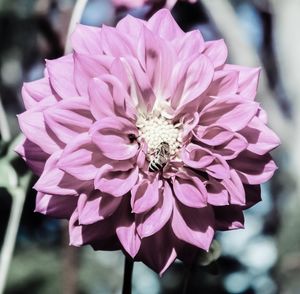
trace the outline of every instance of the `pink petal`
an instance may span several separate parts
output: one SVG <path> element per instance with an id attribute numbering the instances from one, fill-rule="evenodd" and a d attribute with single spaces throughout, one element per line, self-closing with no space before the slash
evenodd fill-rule
<path id="1" fill-rule="evenodd" d="M 205 168 L 205 170 L 207 173 L 215 178 L 220 179 L 225 179 L 230 177 L 230 169 L 228 164 L 223 157 L 217 154 L 215 154 L 215 160 Z"/>
<path id="2" fill-rule="evenodd" d="M 174 193 L 178 200 L 183 204 L 189 207 L 199 208 L 207 206 L 207 192 L 205 187 L 201 179 L 195 174 L 191 172 L 187 171 L 185 172 L 178 172 L 173 180 L 173 185 Z"/>
<path id="3" fill-rule="evenodd" d="M 162 38 L 170 41 L 178 37 L 183 37 L 184 33 L 178 25 L 172 16 L 169 10 L 167 9 L 161 9 L 152 16 L 149 20 L 147 24 L 147 27 L 153 32 L 157 34 Z"/>
<path id="4" fill-rule="evenodd" d="M 16 148 L 15 150 L 23 159 L 33 171 L 35 174 L 40 175 L 42 174 L 45 164 L 45 163 L 49 157 L 49 154 L 45 153 L 40 147 L 29 140 L 25 139 L 23 143 Z"/>
<path id="5" fill-rule="evenodd" d="M 217 180 L 212 177 L 209 177 L 208 182 L 207 180 L 206 186 L 208 198 L 208 203 L 215 206 L 221 206 L 228 205 L 229 203 L 229 197 L 228 192 L 222 184 Z"/>
<path id="6" fill-rule="evenodd" d="M 138 167 L 128 169 L 128 162 L 126 165 L 127 170 L 119 170 L 115 167 L 108 164 L 106 164 L 99 168 L 94 184 L 96 189 L 98 189 L 102 192 L 113 195 L 113 196 L 118 197 L 122 196 L 129 192 L 136 183 L 138 179 Z M 113 165 L 117 165 L 115 162 Z M 121 165 L 123 163 L 118 163 Z"/>
<path id="7" fill-rule="evenodd" d="M 49 73 L 49 78 L 51 85 L 57 94 L 62 98 L 66 98 L 71 97 L 78 96 L 78 93 L 75 87 L 74 80 L 74 67 L 73 54 L 70 54 L 54 60 L 46 60 L 46 66 Z"/>
<path id="8" fill-rule="evenodd" d="M 221 40 L 209 41 L 205 43 L 206 47 L 204 51 L 204 53 L 211 61 L 214 65 L 215 68 L 217 68 L 225 63 L 228 53 L 227 47 L 223 39 L 219 39 Z"/>
<path id="9" fill-rule="evenodd" d="M 80 195 L 78 202 L 78 213 L 79 215 L 78 220 L 80 225 L 89 225 L 97 222 L 107 218 L 115 212 L 119 206 L 123 198 L 117 198 L 110 195 L 104 194 L 97 191 L 93 191 L 92 193 L 86 194 L 84 193 Z"/>
<path id="10" fill-rule="evenodd" d="M 213 78 L 214 70 L 211 62 L 205 55 L 201 54 L 200 56 L 196 58 L 194 57 L 190 59 L 190 63 L 187 69 L 182 69 L 180 74 L 175 81 L 177 87 L 174 93 L 171 98 L 171 106 L 174 108 L 178 108 L 177 113 L 181 112 L 184 106 L 197 98 L 207 89 L 211 82 Z M 186 63 L 182 66 L 186 67 Z"/>
<path id="11" fill-rule="evenodd" d="M 276 164 L 274 162 L 269 154 L 261 155 L 256 154 L 246 150 L 241 153 L 240 156 L 235 159 L 230 161 L 230 166 L 236 170 L 241 179 L 243 183 L 253 185 L 261 184 L 269 180 L 273 175 L 277 168 Z"/>
<path id="12" fill-rule="evenodd" d="M 212 153 L 221 155 L 223 159 L 228 160 L 234 159 L 235 158 L 243 151 L 248 147 L 248 143 L 244 137 L 237 133 L 236 132 L 233 138 L 232 138 L 227 142 L 219 146 L 214 148 L 212 151 Z"/>
<path id="13" fill-rule="evenodd" d="M 159 183 L 157 177 L 156 177 L 151 181 L 147 180 L 143 180 L 133 187 L 131 191 L 131 202 L 132 212 L 139 214 L 140 213 L 144 213 L 152 208 L 158 203 L 159 199 Z"/>
<path id="14" fill-rule="evenodd" d="M 229 193 L 230 198 L 230 202 L 231 204 L 244 205 L 246 204 L 246 199 L 244 187 L 242 183 L 240 178 L 235 170 L 231 169 L 230 173 L 231 177 L 222 181 L 222 183 Z"/>
<path id="15" fill-rule="evenodd" d="M 237 71 L 221 70 L 220 70 L 215 72 L 214 76 L 213 81 L 210 86 L 208 91 L 208 95 L 213 96 L 219 96 L 231 94 L 236 94 L 238 91 L 238 80 L 239 74 Z"/>
<path id="16" fill-rule="evenodd" d="M 132 15 L 129 14 L 120 20 L 116 26 L 116 28 L 119 32 L 123 34 L 130 35 L 134 39 L 136 40 L 140 35 L 143 28 L 146 23 L 145 21 L 138 18 L 132 16 Z"/>
<path id="17" fill-rule="evenodd" d="M 78 23 L 71 37 L 72 45 L 73 49 L 77 52 L 80 53 L 93 55 L 102 54 L 103 52 L 101 44 L 101 29 L 97 27 L 83 25 Z"/>
<path id="18" fill-rule="evenodd" d="M 29 140 L 38 146 L 46 153 L 51 154 L 61 149 L 63 143 L 51 132 L 47 129 L 43 115 L 43 111 L 48 108 L 57 103 L 56 99 L 52 96 L 44 99 L 39 103 L 35 106 L 19 115 L 18 114 L 18 119 L 20 127 L 22 131 Z"/>
<path id="19" fill-rule="evenodd" d="M 251 68 L 237 65 L 225 64 L 223 68 L 227 70 L 234 70 L 239 72 L 239 93 L 245 98 L 250 100 L 254 100 L 257 92 L 258 82 L 261 68 Z"/>
<path id="20" fill-rule="evenodd" d="M 216 98 L 210 103 L 201 110 L 199 124 L 201 125 L 208 126 L 214 124 L 232 131 L 236 131 L 240 130 L 245 127 L 254 116 L 257 112 L 258 108 L 258 104 L 254 102 L 246 102 L 244 100 L 237 98 L 224 98 Z"/>
<path id="21" fill-rule="evenodd" d="M 234 134 L 234 132 L 225 129 L 219 126 L 209 126 L 205 127 L 200 125 L 198 125 L 193 131 L 195 137 L 201 142 L 202 142 L 207 145 L 212 146 L 217 146 L 229 141 L 233 138 Z"/>
<path id="22" fill-rule="evenodd" d="M 180 205 L 178 202 L 174 205 L 172 223 L 172 227 L 173 231 L 177 238 L 202 249 L 208 250 L 212 241 L 214 234 L 214 216 L 212 208 L 209 206 L 201 208 L 189 208 L 186 206 Z"/>
<path id="23" fill-rule="evenodd" d="M 151 84 L 153 90 L 156 97 L 164 97 L 164 92 L 168 85 L 170 81 L 165 77 L 171 76 L 172 70 L 177 58 L 174 50 L 169 44 L 158 38 L 156 34 L 150 31 L 145 27 L 143 28 L 142 35 L 139 39 L 139 43 L 137 44 L 138 50 L 138 58 L 144 69 L 146 73 Z"/>
<path id="24" fill-rule="evenodd" d="M 134 52 L 133 48 L 132 48 L 130 43 L 127 38 L 127 35 L 121 33 L 117 30 L 114 28 L 104 25 L 103 24 L 101 34 L 102 32 L 102 47 L 105 54 L 110 56 L 119 57 L 129 56 L 133 56 Z"/>
<path id="25" fill-rule="evenodd" d="M 109 158 L 115 160 L 125 160 L 134 157 L 137 153 L 139 147 L 136 141 L 131 142 L 130 135 L 138 137 L 138 132 L 136 127 L 128 120 L 124 118 L 118 117 L 108 117 L 97 121 L 92 127 L 90 132 L 92 137 L 92 141 L 96 144 L 104 155 Z"/>
<path id="26" fill-rule="evenodd" d="M 44 171 L 43 172 L 39 179 L 34 186 L 34 189 L 45 194 L 58 195 L 78 195 L 79 191 L 89 184 L 86 182 L 82 182 L 67 174 L 61 170 L 57 168 L 57 163 L 61 154 L 60 150 L 50 156 L 45 165 Z"/>
<path id="27" fill-rule="evenodd" d="M 136 215 L 137 230 L 140 237 L 143 238 L 148 237 L 155 234 L 162 229 L 165 224 L 167 223 L 171 216 L 172 212 L 173 193 L 168 183 L 166 181 L 163 188 L 160 191 L 159 201 L 156 206 L 152 208 L 149 212 L 142 214 Z"/>
<path id="28" fill-rule="evenodd" d="M 22 92 L 22 96 L 24 103 L 26 109 L 29 109 L 36 105 L 38 102 L 49 96 L 53 95 L 50 85 L 48 76 L 43 78 L 32 82 L 22 84 L 23 85 Z"/>
<path id="29" fill-rule="evenodd" d="M 123 217 L 122 225 L 117 228 L 116 231 L 118 237 L 122 245 L 128 254 L 133 258 L 135 257 L 139 250 L 141 245 L 141 240 L 139 236 L 136 231 L 136 226 L 135 222 L 131 222 L 128 218 L 125 222 Z"/>
<path id="30" fill-rule="evenodd" d="M 108 72 L 108 68 L 109 68 L 114 58 L 104 55 L 89 55 L 81 54 L 74 52 L 74 69 L 76 73 L 74 77 L 74 82 L 78 91 L 80 95 L 88 97 L 88 86 L 91 80 L 92 79 Z"/>
<path id="31" fill-rule="evenodd" d="M 183 150 L 181 154 L 181 158 L 184 163 L 189 166 L 194 168 L 199 169 L 206 167 L 211 164 L 214 160 L 215 158 L 213 155 L 203 148 L 195 144 L 191 143 L 190 142 Z"/>
<path id="32" fill-rule="evenodd" d="M 90 112 L 90 107 L 89 102 L 87 98 L 79 97 L 76 97 L 63 100 L 48 108 L 44 112 L 44 118 L 48 128 L 57 136 L 61 142 L 67 143 L 79 134 L 88 131 L 94 121 L 93 117 Z"/>
<path id="33" fill-rule="evenodd" d="M 250 151 L 259 155 L 263 155 L 280 145 L 280 140 L 276 134 L 269 128 L 258 118 L 254 117 L 246 127 L 242 130 L 240 132 L 246 139 L 249 143 L 247 149 Z"/>
<path id="34" fill-rule="evenodd" d="M 36 201 L 35 212 L 38 212 L 42 214 L 48 215 L 52 217 L 59 218 L 70 218 L 73 212 L 76 208 L 77 202 L 77 198 L 73 196 L 66 196 L 58 195 L 60 196 L 46 194 L 39 192 L 38 192 L 36 197 Z"/>
<path id="35" fill-rule="evenodd" d="M 58 163 L 58 167 L 62 170 L 80 180 L 86 181 L 87 180 L 93 180 L 95 177 L 100 166 L 107 162 L 107 159 L 104 159 L 96 145 L 92 143 L 90 136 L 86 133 L 82 133 L 84 134 L 79 135 L 72 141 L 66 146 L 60 159 Z"/>
<path id="36" fill-rule="evenodd" d="M 78 220 L 78 212 L 76 209 L 70 218 L 69 225 L 70 245 L 77 246 L 81 246 L 87 244 L 97 244 L 98 250 L 112 250 L 119 249 L 118 245 L 113 237 L 114 233 L 115 220 L 108 219 L 89 225 L 79 225 Z M 101 246 L 99 243 L 100 240 Z"/>
<path id="37" fill-rule="evenodd" d="M 199 30 L 194 30 L 184 34 L 184 36 L 174 39 L 172 45 L 174 46 L 178 56 L 178 60 L 183 60 L 188 59 L 193 55 L 197 55 L 203 51 L 205 47 L 205 43 L 201 34 Z"/>

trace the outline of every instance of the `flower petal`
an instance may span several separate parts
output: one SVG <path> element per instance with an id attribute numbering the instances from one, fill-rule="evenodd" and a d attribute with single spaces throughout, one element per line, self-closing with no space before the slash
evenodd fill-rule
<path id="1" fill-rule="evenodd" d="M 171 216 L 172 210 L 172 202 L 173 194 L 169 184 L 165 181 L 163 189 L 160 189 L 159 200 L 156 206 L 152 208 L 149 212 L 142 214 L 137 214 L 136 216 L 137 230 L 140 237 L 143 238 L 148 237 L 155 234 L 162 229 L 165 224 L 167 223 Z"/>
<path id="2" fill-rule="evenodd" d="M 15 150 L 23 159 L 33 171 L 35 174 L 40 175 L 42 174 L 45 164 L 45 163 L 49 157 L 49 154 L 45 153 L 40 147 L 29 140 L 25 139 L 23 143 L 16 148 Z"/>
<path id="3" fill-rule="evenodd" d="M 213 101 L 203 108 L 200 114 L 199 124 L 205 126 L 213 125 L 214 124 L 232 131 L 237 131 L 243 129 L 251 120 L 256 114 L 258 109 L 258 103 L 254 102 L 246 101 L 239 98 L 231 98 L 215 98 Z"/>
<path id="4" fill-rule="evenodd" d="M 131 189 L 131 202 L 132 212 L 136 213 L 136 214 L 140 213 L 144 213 L 152 208 L 158 203 L 159 199 L 159 183 L 157 177 L 155 177 L 152 181 L 146 180 L 147 179 L 141 181 Z"/>
<path id="5" fill-rule="evenodd" d="M 208 95 L 213 96 L 219 96 L 232 94 L 236 94 L 238 91 L 238 81 L 239 73 L 236 71 L 222 70 L 220 70 L 215 72 L 213 80 L 210 86 L 208 91 Z"/>
<path id="6" fill-rule="evenodd" d="M 59 218 L 70 218 L 73 212 L 76 208 L 77 202 L 77 198 L 73 196 L 66 196 L 58 195 L 60 196 L 46 194 L 39 192 L 38 192 L 36 197 L 36 201 L 35 212 L 38 212 L 42 214 L 48 215 L 52 217 Z"/>
<path id="7" fill-rule="evenodd" d="M 183 204 L 189 207 L 199 208 L 207 206 L 207 192 L 203 183 L 201 179 L 191 172 L 186 171 L 186 173 L 182 172 L 177 173 L 173 180 L 173 185 L 174 193 L 178 200 Z"/>
<path id="8" fill-rule="evenodd" d="M 95 177 L 99 167 L 107 162 L 107 159 L 104 159 L 102 155 L 96 145 L 92 142 L 90 136 L 86 133 L 82 133 L 84 134 L 79 135 L 72 141 L 66 146 L 61 157 L 58 162 L 57 166 L 62 170 L 76 178 L 84 181 L 89 180 L 93 180 Z"/>
<path id="9" fill-rule="evenodd" d="M 259 155 L 263 155 L 280 145 L 280 140 L 276 134 L 269 128 L 258 118 L 254 117 L 246 127 L 239 132 L 246 138 L 249 143 L 247 149 L 250 151 Z"/>
<path id="10" fill-rule="evenodd" d="M 95 179 L 94 186 L 95 184 L 95 189 L 99 189 L 100 191 L 105 193 L 110 194 L 116 197 L 119 197 L 124 195 L 131 190 L 134 185 L 135 185 L 138 178 L 138 166 L 130 169 L 128 167 L 128 163 L 120 163 L 119 161 L 120 169 L 122 166 L 120 165 L 124 164 L 125 170 L 121 170 L 112 165 L 106 164 L 99 168 L 98 172 Z M 117 166 L 116 162 L 112 164 Z"/>
<path id="11" fill-rule="evenodd" d="M 137 153 L 139 147 L 137 141 L 131 142 L 130 136 L 138 136 L 138 132 L 136 127 L 128 120 L 124 118 L 118 117 L 108 117 L 97 121 L 93 126 L 90 131 L 92 137 L 92 141 L 96 144 L 104 155 L 109 158 L 115 160 L 125 160 L 134 157 Z"/>
<path id="12" fill-rule="evenodd" d="M 71 97 L 78 96 L 78 93 L 75 87 L 74 80 L 74 67 L 73 54 L 70 54 L 54 60 L 46 60 L 46 66 L 49 73 L 49 78 L 51 85 L 57 94 L 62 98 L 66 98 Z"/>
<path id="13" fill-rule="evenodd" d="M 44 118 L 47 126 L 60 141 L 66 144 L 79 134 L 88 131 L 94 121 L 93 117 L 90 112 L 90 107 L 88 99 L 83 97 L 76 97 L 65 100 L 63 100 L 45 109 L 44 114 Z"/>
<path id="14" fill-rule="evenodd" d="M 24 103 L 26 109 L 29 109 L 36 105 L 38 102 L 49 96 L 53 95 L 50 85 L 48 76 L 43 78 L 32 82 L 26 83 L 24 83 L 22 89 L 22 96 Z"/>
<path id="15" fill-rule="evenodd" d="M 97 27 L 90 26 L 79 24 L 77 24 L 74 31 L 71 36 L 71 40 L 73 49 L 77 52 L 80 53 L 93 55 L 102 54 L 103 52 L 101 44 L 102 44 L 101 39 L 101 29 Z"/>
<path id="16" fill-rule="evenodd" d="M 276 164 L 274 162 L 269 154 L 261 155 L 256 154 L 246 150 L 241 153 L 240 156 L 235 159 L 230 161 L 230 166 L 235 169 L 238 173 L 243 183 L 253 185 L 261 184 L 269 180 L 273 175 L 277 168 Z"/>
<path id="17" fill-rule="evenodd" d="M 223 68 L 226 70 L 234 70 L 239 72 L 238 93 L 247 99 L 252 100 L 254 100 L 257 93 L 258 81 L 260 73 L 261 68 L 251 68 L 237 65 L 225 64 Z"/>
<path id="18" fill-rule="evenodd" d="M 123 198 L 117 198 L 110 195 L 104 194 L 98 191 L 94 191 L 89 194 L 84 193 L 80 195 L 78 202 L 78 215 L 79 213 L 78 221 L 80 225 L 89 225 L 97 222 L 107 218 L 115 212 L 119 206 Z"/>
<path id="19" fill-rule="evenodd" d="M 212 241 L 214 234 L 214 216 L 212 208 L 209 206 L 201 208 L 189 208 L 186 206 L 180 205 L 178 202 L 174 205 L 172 223 L 172 227 L 173 231 L 177 238 L 202 249 L 208 250 Z"/>
<path id="20" fill-rule="evenodd" d="M 211 61 L 214 65 L 215 68 L 217 68 L 225 63 L 226 59 L 227 59 L 228 53 L 227 47 L 223 39 L 218 40 L 205 42 L 206 47 L 204 51 L 204 53 Z"/>
<path id="21" fill-rule="evenodd" d="M 208 197 L 208 203 L 215 206 L 221 206 L 228 205 L 229 203 L 229 197 L 227 189 L 217 180 L 210 176 L 206 184 L 206 188 Z"/>
<path id="22" fill-rule="evenodd" d="M 152 16 L 149 20 L 147 24 L 147 26 L 151 31 L 156 33 L 157 34 L 162 38 L 170 41 L 178 37 L 183 37 L 184 33 L 178 25 L 172 16 L 169 10 L 167 9 L 161 9 Z"/>
<path id="23" fill-rule="evenodd" d="M 22 131 L 29 140 L 38 146 L 46 153 L 51 154 L 56 151 L 60 150 L 63 144 L 54 134 L 47 129 L 43 115 L 43 111 L 49 107 L 53 106 L 58 101 L 52 96 L 44 99 L 39 103 L 35 106 L 19 115 L 18 114 L 18 119 L 20 127 Z"/>

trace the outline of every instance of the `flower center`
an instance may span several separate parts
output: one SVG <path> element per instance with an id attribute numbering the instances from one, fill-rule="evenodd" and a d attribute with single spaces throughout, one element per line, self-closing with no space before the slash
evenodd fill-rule
<path id="1" fill-rule="evenodd" d="M 144 139 L 148 146 L 147 155 L 147 160 L 152 160 L 159 148 L 164 145 L 168 145 L 169 159 L 175 157 L 179 148 L 181 147 L 181 133 L 180 124 L 175 125 L 168 119 L 164 117 L 160 114 L 155 114 L 155 115 L 151 113 L 146 115 L 143 114 L 139 115 L 136 125 L 139 130 L 139 140 Z"/>

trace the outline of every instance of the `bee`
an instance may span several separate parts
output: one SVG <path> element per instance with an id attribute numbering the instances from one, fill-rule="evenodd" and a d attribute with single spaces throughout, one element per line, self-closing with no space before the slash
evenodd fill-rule
<path id="1" fill-rule="evenodd" d="M 161 142 L 157 148 L 156 149 L 153 155 L 153 159 L 150 161 L 149 166 L 149 171 L 152 172 L 156 172 L 162 169 L 167 163 L 170 157 L 170 147 L 168 143 L 166 142 Z"/>

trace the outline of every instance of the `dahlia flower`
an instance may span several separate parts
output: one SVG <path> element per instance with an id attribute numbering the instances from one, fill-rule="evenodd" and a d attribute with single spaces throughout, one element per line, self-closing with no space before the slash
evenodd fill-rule
<path id="1" fill-rule="evenodd" d="M 113 4 L 117 7 L 118 7 L 137 8 L 146 4 L 152 5 L 157 3 L 161 3 L 166 6 L 165 7 L 170 9 L 175 5 L 178 0 L 112 0 Z M 192 3 L 196 3 L 198 1 L 196 0 L 180 0 Z M 164 2 L 166 3 L 164 4 L 163 2 Z"/>
<path id="2" fill-rule="evenodd" d="M 96 250 L 121 250 L 133 259 L 143 262 L 161 275 L 177 258 L 189 263 L 200 250 L 209 250 L 215 230 L 229 230 L 243 227 L 243 210 L 260 201 L 260 184 L 270 179 L 276 169 L 269 152 L 279 144 L 279 139 L 266 125 L 267 119 L 265 113 L 255 99 L 259 74 L 259 69 L 226 64 L 227 50 L 223 40 L 205 42 L 198 30 L 184 33 L 176 23 L 167 9 L 159 11 L 146 22 L 128 15 L 113 28 L 104 25 L 100 28 L 78 25 L 72 36 L 73 53 L 54 60 L 46 60 L 45 78 L 25 84 L 22 92 L 26 111 L 18 116 L 20 127 L 27 138 L 17 150 L 36 174 L 40 176 L 34 187 L 37 191 L 36 211 L 53 217 L 69 219 L 70 244 L 76 246 L 89 244 Z"/>

